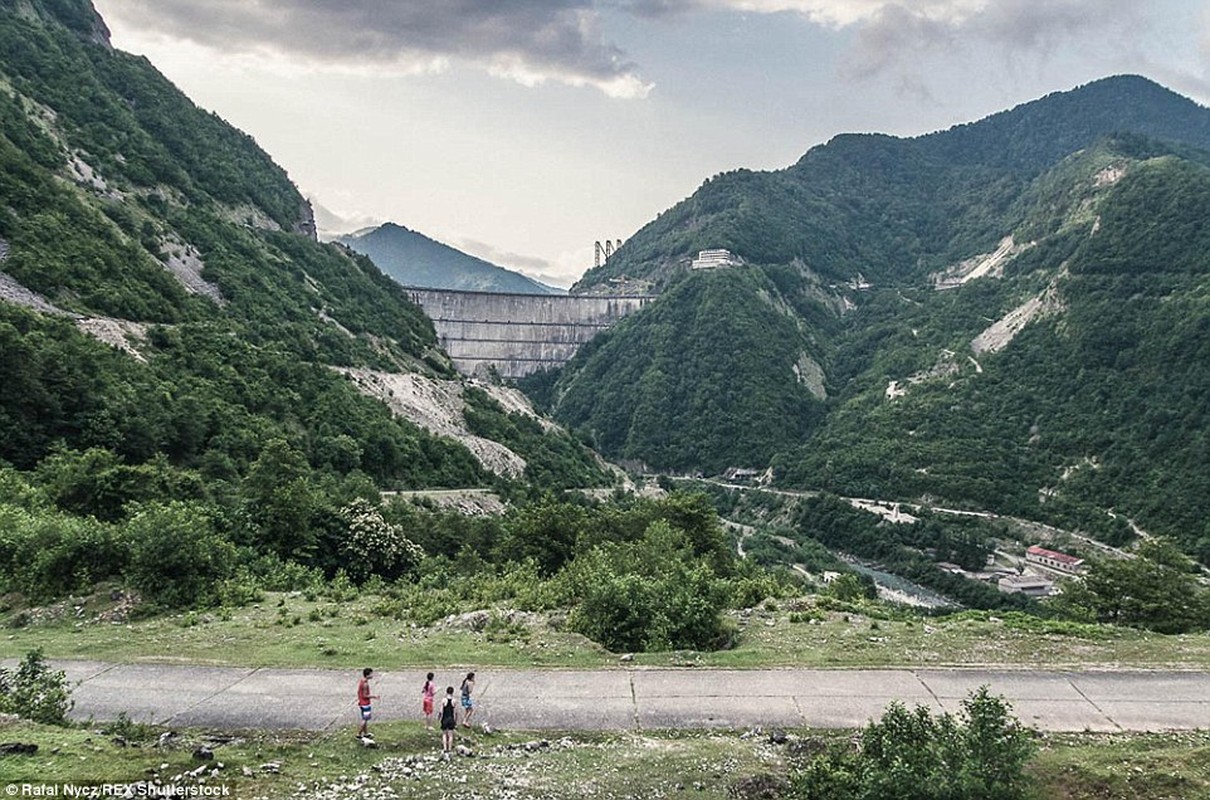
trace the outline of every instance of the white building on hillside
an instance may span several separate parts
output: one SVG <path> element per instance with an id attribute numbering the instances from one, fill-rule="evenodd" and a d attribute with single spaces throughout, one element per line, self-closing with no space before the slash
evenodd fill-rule
<path id="1" fill-rule="evenodd" d="M 691 268 L 695 270 L 706 269 L 714 269 L 739 265 L 743 262 L 736 255 L 725 249 L 709 249 L 700 251 L 697 256 L 692 262 Z"/>
<path id="2" fill-rule="evenodd" d="M 1054 582 L 1041 576 L 1033 575 L 1013 575 L 1003 577 L 998 580 L 998 588 L 1000 592 L 1008 594 L 1019 593 L 1031 597 L 1046 597 L 1055 593 Z"/>
<path id="3" fill-rule="evenodd" d="M 1080 558 L 1063 553 L 1046 549 L 1034 544 L 1026 550 L 1026 562 L 1073 574 L 1082 572 L 1084 564 L 1084 560 Z"/>

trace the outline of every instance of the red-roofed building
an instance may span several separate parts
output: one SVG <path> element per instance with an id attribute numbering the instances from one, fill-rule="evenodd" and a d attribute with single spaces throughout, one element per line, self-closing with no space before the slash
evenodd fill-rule
<path id="1" fill-rule="evenodd" d="M 1028 548 L 1026 552 L 1026 561 L 1035 564 L 1057 570 L 1074 574 L 1082 571 L 1084 563 L 1083 559 L 1063 553 L 1046 549 L 1037 545 Z"/>

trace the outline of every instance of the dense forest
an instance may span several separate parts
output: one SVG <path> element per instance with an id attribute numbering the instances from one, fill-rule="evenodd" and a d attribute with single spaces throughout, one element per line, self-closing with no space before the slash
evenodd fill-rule
<path id="1" fill-rule="evenodd" d="M 585 348 L 565 370 L 526 381 L 535 398 L 575 430 L 569 432 L 497 402 L 492 389 L 458 379 L 423 313 L 366 256 L 315 241 L 310 209 L 286 174 L 247 136 L 195 106 L 144 60 L 115 51 L 87 0 L 0 0 L 0 551 L 0 593 L 10 611 L 115 584 L 142 597 L 141 613 L 247 603 L 265 591 L 373 587 L 398 616 L 424 625 L 461 611 L 498 605 L 559 615 L 562 625 L 615 651 L 726 648 L 737 628 L 726 612 L 804 591 L 803 579 L 775 567 L 793 562 L 846 569 L 828 550 L 842 550 L 892 567 L 970 607 L 1017 608 L 1021 602 L 934 568 L 938 557 L 973 567 L 989 552 L 986 530 L 931 519 L 889 532 L 838 496 L 927 497 L 1073 525 L 1122 544 L 1133 538 L 1126 514 L 1205 557 L 1207 337 L 1203 232 L 1210 180 L 1201 151 L 1146 137 L 1165 133 L 1143 125 L 1060 160 L 1012 117 L 1004 152 L 975 126 L 958 156 L 933 141 L 850 136 L 809 154 L 771 195 L 756 172 L 722 177 L 708 194 L 746 263 L 737 269 L 691 273 L 652 262 L 664 296 Z M 826 490 L 785 521 L 790 536 L 760 540 L 746 559 L 706 496 L 673 492 L 643 499 L 614 488 L 619 481 L 590 447 L 637 465 L 689 472 L 773 465 L 778 482 Z M 1197 629 L 1207 600 L 1182 552 L 1163 539 L 1146 542 L 1137 560 L 1097 569 L 1081 591 L 1043 613 L 1174 631 Z M 411 377 L 450 388 L 466 438 L 440 436 L 393 411 L 394 389 L 368 397 L 364 376 Z M 506 507 L 498 516 L 468 517 L 392 491 L 468 487 L 492 489 Z M 1011 235 L 1019 241 L 996 274 L 938 292 L 931 275 Z M 1048 310 L 1001 349 L 971 346 L 991 322 L 1036 297 Z M 464 443 L 477 436 L 525 462 L 520 474 L 500 475 Z M 833 591 L 835 603 L 863 602 L 870 585 L 853 577 Z M 1179 610 L 1157 600 L 1161 586 L 1180 590 Z M 1191 117 L 1172 114 L 1172 130 L 1192 129 Z M 1153 95 L 1151 85 L 1130 81 L 1124 88 Z M 1100 128 L 1075 125 L 1070 142 Z M 666 253 L 706 242 L 686 238 Z"/>
<path id="2" fill-rule="evenodd" d="M 585 275 L 580 290 L 622 272 L 661 284 L 661 297 L 555 373 L 524 384 L 560 420 L 613 456 L 657 470 L 720 472 L 727 467 L 773 468 L 778 484 L 851 496 L 934 502 L 1024 516 L 1083 530 L 1120 545 L 1133 538 L 1128 518 L 1150 533 L 1170 536 L 1203 562 L 1210 560 L 1209 312 L 1204 302 L 1210 279 L 1203 220 L 1210 208 L 1210 112 L 1140 77 L 1118 77 L 1057 94 L 972 124 L 914 139 L 872 135 L 838 137 L 779 173 L 735 172 L 715 178 L 631 239 L 607 266 Z M 699 248 L 728 246 L 744 263 L 721 271 L 690 271 L 687 257 Z"/>
<path id="3" fill-rule="evenodd" d="M 0 2 L 0 277 L 6 301 L 0 303 L 0 502 L 6 582 L 37 598 L 80 590 L 91 581 L 117 576 L 150 586 L 151 561 L 198 566 L 193 584 L 174 587 L 170 605 L 209 598 L 241 568 L 263 576 L 291 564 L 329 576 L 353 565 L 341 542 L 352 524 L 345 510 L 357 500 L 377 503 L 381 490 L 489 486 L 506 493 L 607 485 L 614 479 L 581 441 L 502 407 L 486 393 L 463 387 L 467 429 L 512 449 L 525 461 L 525 474 L 510 480 L 491 473 L 464 445 L 419 427 L 358 390 L 347 369 L 419 374 L 432 381 L 458 382 L 428 320 L 398 285 L 363 256 L 315 241 L 309 207 L 287 176 L 251 138 L 194 105 L 145 60 L 110 49 L 96 11 L 84 0 L 16 2 Z M 95 325 L 121 332 L 99 341 Z"/>

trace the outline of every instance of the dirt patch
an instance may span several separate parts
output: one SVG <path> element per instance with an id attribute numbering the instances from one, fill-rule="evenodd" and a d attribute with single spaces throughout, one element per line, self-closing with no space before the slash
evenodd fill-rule
<path id="1" fill-rule="evenodd" d="M 998 352 L 1008 345 L 1016 335 L 1028 324 L 1034 320 L 1061 312 L 1064 307 L 1056 287 L 1053 283 L 1046 290 L 1009 312 L 982 332 L 971 341 L 971 348 L 975 354 Z"/>
<path id="2" fill-rule="evenodd" d="M 77 318 L 76 325 L 81 331 L 130 355 L 138 361 L 146 364 L 146 359 L 136 347 L 136 343 L 143 343 L 146 339 L 146 326 L 141 323 L 106 317 Z"/>
<path id="3" fill-rule="evenodd" d="M 465 516 L 494 516 L 503 514 L 506 509 L 506 505 L 499 495 L 487 490 L 479 489 L 467 489 L 465 490 L 426 490 L 395 492 L 383 492 L 384 498 L 399 498 L 411 501 L 415 504 L 430 504 L 446 511 L 453 511 Z"/>
<path id="4" fill-rule="evenodd" d="M 190 293 L 204 296 L 221 306 L 225 301 L 218 286 L 202 278 L 202 272 L 205 266 L 200 253 L 195 247 L 171 236 L 160 244 L 165 266 Z"/>
<path id="5" fill-rule="evenodd" d="M 977 255 L 929 276 L 937 290 L 942 290 L 955 288 L 975 279 L 983 277 L 1001 277 L 1006 264 L 1022 252 L 1032 247 L 1034 243 L 1016 244 L 1011 235 L 1003 238 L 994 252 Z"/>
<path id="6" fill-rule="evenodd" d="M 556 424 L 538 414 L 534 409 L 528 398 L 518 389 L 472 380 L 471 384 L 485 392 L 509 413 L 518 413 L 536 420 L 542 425 L 544 431 L 550 432 L 559 428 Z"/>
<path id="7" fill-rule="evenodd" d="M 522 457 L 499 443 L 474 435 L 469 431 L 463 413 L 465 407 L 461 382 L 440 380 L 413 373 L 387 373 L 364 369 L 342 369 L 340 371 L 352 380 L 360 391 L 383 402 L 396 414 L 436 435 L 451 438 L 466 447 L 486 469 L 500 476 L 514 478 L 522 475 L 527 464 Z"/>
<path id="8" fill-rule="evenodd" d="M 9 275 L 0 271 L 0 301 L 5 301 L 30 308 L 43 313 L 58 315 L 67 315 L 67 313 L 53 304 L 43 296 L 25 287 Z M 3 254 L 0 258 L 1 262 L 7 257 L 8 249 L 7 243 L 0 239 L 0 250 Z"/>

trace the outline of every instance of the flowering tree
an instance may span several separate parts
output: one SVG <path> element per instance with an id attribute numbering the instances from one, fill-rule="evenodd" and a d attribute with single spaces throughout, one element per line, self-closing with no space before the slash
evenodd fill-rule
<path id="1" fill-rule="evenodd" d="M 412 571 L 424 557 L 424 551 L 406 536 L 400 526 L 387 523 L 378 508 L 360 497 L 341 509 L 341 515 L 347 525 L 347 532 L 340 546 L 342 566 L 355 581 L 361 582 L 375 574 L 387 579 L 398 578 Z"/>

